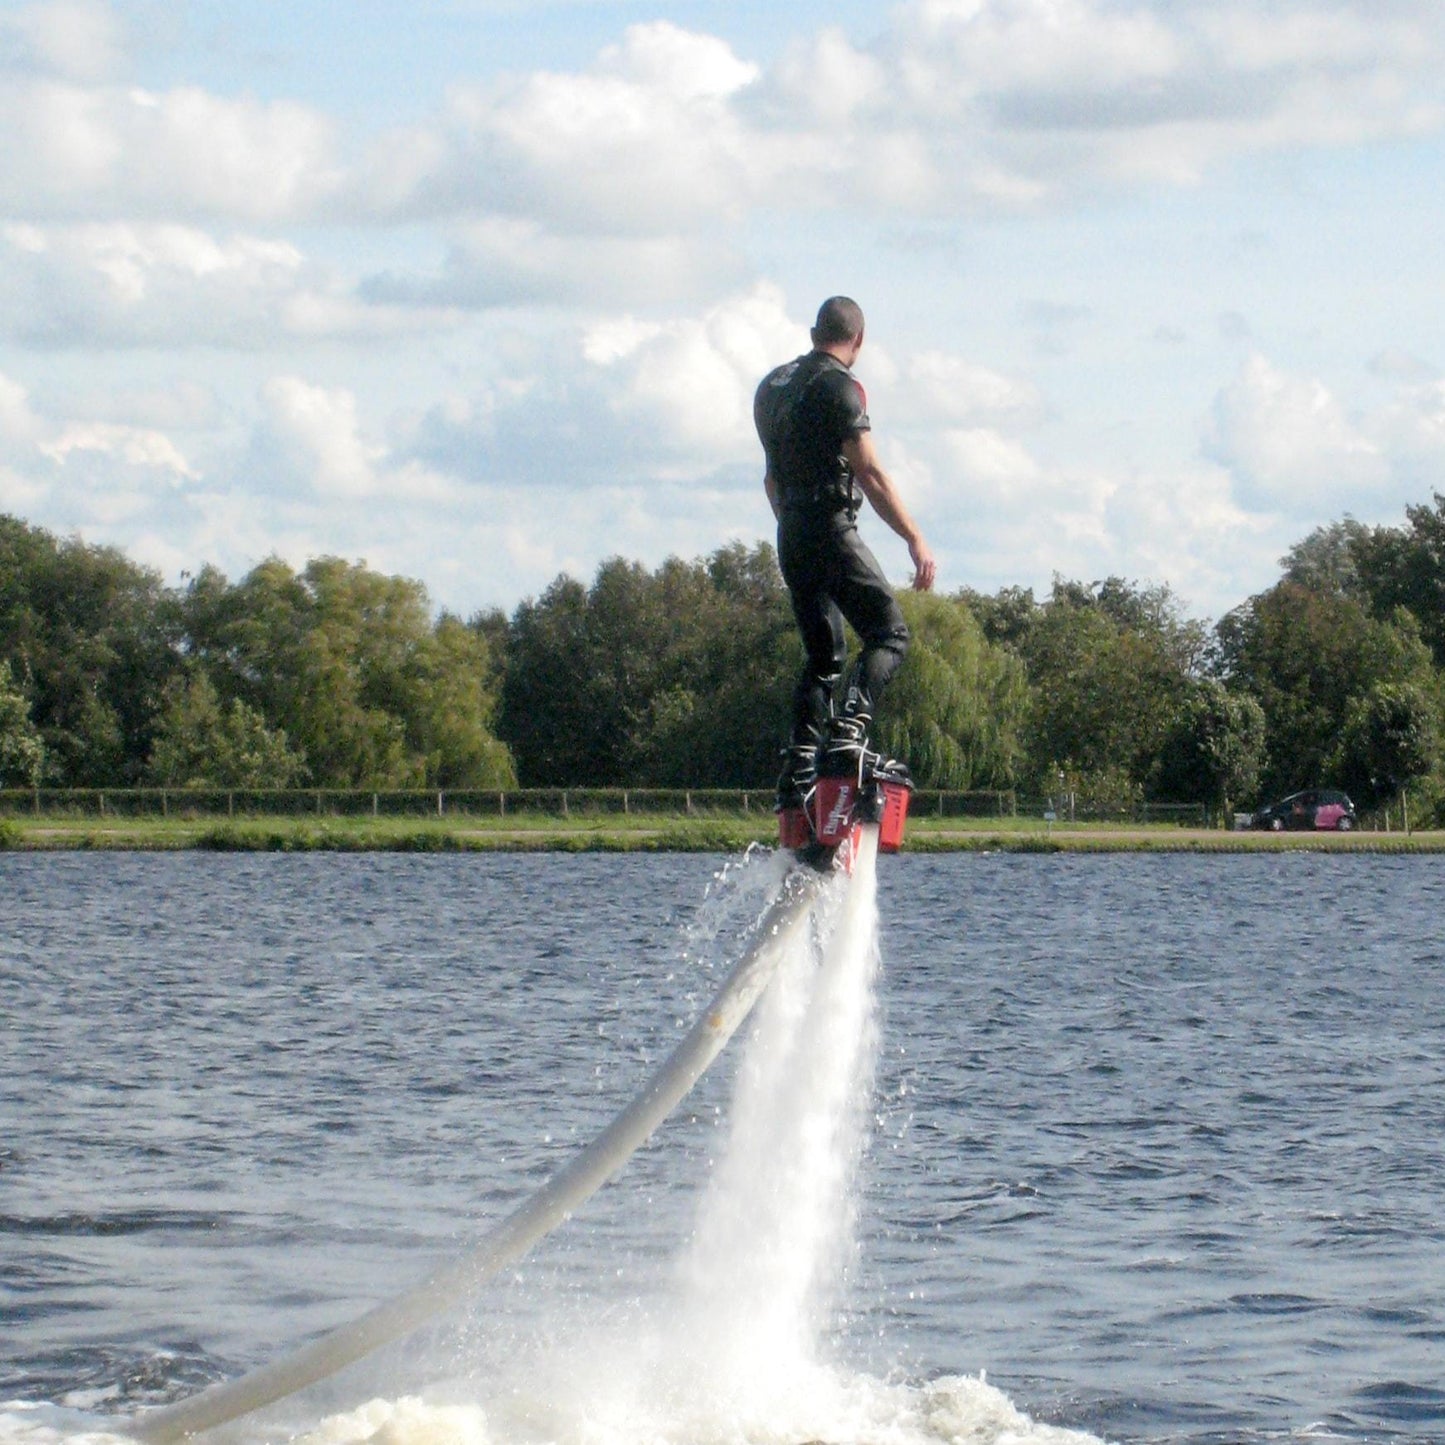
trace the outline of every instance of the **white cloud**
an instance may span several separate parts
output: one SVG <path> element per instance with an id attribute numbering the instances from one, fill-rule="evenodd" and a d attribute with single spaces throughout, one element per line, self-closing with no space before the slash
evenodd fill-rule
<path id="1" fill-rule="evenodd" d="M 277 495 L 303 495 L 320 501 L 343 502 L 378 499 L 390 505 L 431 504 L 452 500 L 458 489 L 441 475 L 415 461 L 397 458 L 387 444 L 366 434 L 355 395 L 344 388 L 322 386 L 295 376 L 274 376 L 261 389 L 263 415 L 252 440 L 246 474 L 263 489 Z"/>
<path id="2" fill-rule="evenodd" d="M 1286 375 L 1257 354 L 1249 359 L 1236 379 L 1218 394 L 1204 433 L 1204 454 L 1231 470 L 1243 499 L 1261 509 L 1279 509 L 1293 516 L 1314 517 L 1341 500 L 1382 492 L 1389 480 L 1389 464 L 1380 447 L 1347 416 L 1343 407 L 1320 380 Z"/>
<path id="3" fill-rule="evenodd" d="M 1074 575 L 1119 575 L 1136 580 L 1168 583 L 1191 611 L 1217 617 L 1243 600 L 1257 585 L 1253 579 L 1271 576 L 1276 559 L 1294 537 L 1291 526 L 1277 518 L 1248 511 L 1236 500 L 1228 473 L 1216 467 L 1199 467 L 1165 477 L 1129 475 L 1110 488 L 1102 521 L 1105 541 L 1083 567 L 1073 569 Z"/>
<path id="4" fill-rule="evenodd" d="M 752 396 L 762 374 L 798 349 L 799 333 L 786 319 L 780 294 L 762 286 L 750 294 L 711 309 L 699 317 L 650 326 L 599 325 L 583 339 L 583 355 L 597 367 L 610 409 L 631 434 L 661 439 L 666 453 L 699 461 L 742 458 L 755 452 L 757 445 L 752 419 Z"/>
<path id="5" fill-rule="evenodd" d="M 731 96 L 757 79 L 758 67 L 737 57 L 723 40 L 683 30 L 666 21 L 630 26 L 621 45 L 608 46 L 601 54 L 597 69 L 636 84 L 650 86 L 681 101 L 708 100 Z"/>
<path id="6" fill-rule="evenodd" d="M 1209 166 L 1237 154 L 1286 146 L 1351 144 L 1436 131 L 1445 121 L 1445 13 L 1427 3 L 1366 7 L 1362 0 L 1301 0 L 1268 8 L 1241 0 L 1209 5 L 1091 0 L 919 0 L 896 9 L 880 41 L 862 48 L 832 27 L 794 44 L 768 73 L 717 38 L 661 21 L 634 26 L 582 71 L 544 71 L 453 89 L 441 113 L 348 150 L 330 119 L 306 103 L 214 94 L 194 85 L 153 90 L 110 83 L 121 40 L 109 9 L 78 2 L 25 8 L 8 27 L 45 72 L 0 74 L 0 125 L 8 139 L 0 202 L 7 214 L 41 220 L 220 218 L 242 224 L 398 216 L 490 223 L 507 217 L 544 235 L 695 237 L 759 202 L 786 208 L 887 203 L 926 212 L 961 203 L 987 209 L 1070 199 L 1103 186 L 1195 182 Z M 479 255 L 508 250 L 505 239 L 481 237 Z"/>
<path id="7" fill-rule="evenodd" d="M 884 92 L 890 76 L 880 59 L 853 46 L 841 29 L 828 28 L 806 41 L 793 44 L 765 83 L 766 104 L 773 115 L 782 120 L 806 117 L 809 122 L 836 126 L 850 121 L 860 110 L 872 110 Z"/>
<path id="8" fill-rule="evenodd" d="M 908 409 L 900 416 L 920 410 L 937 422 L 957 424 L 1004 419 L 1023 424 L 1038 417 L 1042 404 L 1036 387 L 1027 380 L 1011 377 L 958 356 L 930 349 L 911 356 L 907 366 L 907 385 L 895 404 Z"/>
<path id="9" fill-rule="evenodd" d="M 1106 7 L 1091 0 L 921 0 L 900 10 L 896 44 L 905 62 L 910 95 L 921 108 L 946 115 L 980 95 L 1019 95 L 1027 93 L 1086 96 L 1152 86 L 1176 73 L 1181 61 L 1179 36 L 1156 6 Z"/>
<path id="10" fill-rule="evenodd" d="M 0 55 L 9 40 L 24 67 L 75 80 L 96 80 L 111 74 L 118 66 L 123 48 L 120 27 L 109 6 L 84 0 L 51 0 L 47 3 L 27 4 L 0 18 Z"/>
<path id="11" fill-rule="evenodd" d="M 1043 469 L 1023 444 L 990 428 L 949 429 L 942 436 L 942 448 L 949 461 L 951 474 L 957 476 L 971 503 L 991 510 L 1020 513 L 1031 510 L 1038 500 L 1037 491 L 1044 476 Z"/>
<path id="12" fill-rule="evenodd" d="M 90 417 L 59 420 L 36 408 L 24 388 L 0 373 L 0 449 L 6 506 L 29 508 L 58 503 L 67 514 L 76 512 L 103 522 L 138 515 L 154 498 L 171 498 L 199 476 L 182 449 L 165 430 Z"/>
<path id="13" fill-rule="evenodd" d="M 0 446 L 8 449 L 34 445 L 41 433 L 41 423 L 32 410 L 26 389 L 0 372 Z"/>
<path id="14" fill-rule="evenodd" d="M 1439 40 L 1438 14 L 1430 3 L 1359 4 L 1317 0 L 1263 9 L 1236 1 L 1232 4 L 1200 7 L 1193 23 L 1226 65 L 1247 73 L 1292 70 L 1356 71 L 1377 62 L 1417 65 L 1421 48 L 1428 49 Z"/>
<path id="15" fill-rule="evenodd" d="M 1375 375 L 1388 380 L 1408 384 L 1432 383 L 1440 377 L 1438 369 L 1426 361 L 1401 348 L 1387 348 L 1372 358 L 1369 364 L 1370 371 Z"/>
<path id="16" fill-rule="evenodd" d="M 1445 115 L 1438 74 L 1445 45 L 1445 17 L 1423 5 L 1395 7 L 1396 19 L 1347 0 L 1309 0 L 1265 8 L 1250 3 L 1105 5 L 1098 0 L 922 0 L 902 10 L 885 48 L 893 67 L 885 122 L 911 127 L 932 123 L 940 189 L 961 198 L 997 195 L 1000 177 L 1021 195 L 1067 197 L 1099 187 L 1144 182 L 1193 183 L 1211 165 L 1233 155 L 1291 145 L 1345 144 L 1436 129 Z"/>
<path id="17" fill-rule="evenodd" d="M 0 512 L 23 516 L 32 514 L 47 499 L 48 487 L 33 478 L 0 462 Z"/>
<path id="18" fill-rule="evenodd" d="M 629 236 L 557 234 L 535 220 L 495 216 L 461 228 L 441 272 L 430 277 L 393 271 L 376 275 L 363 284 L 360 294 L 374 303 L 474 309 L 544 304 L 622 307 L 637 305 L 657 306 L 712 297 L 721 283 L 742 277 L 746 267 L 740 254 L 720 237 L 688 235 Z"/>
<path id="19" fill-rule="evenodd" d="M 623 314 L 593 323 L 534 359 L 529 370 L 513 369 L 464 398 L 454 397 L 432 408 L 413 430 L 411 453 L 444 470 L 478 479 L 528 479 L 541 486 L 593 487 L 618 479 L 711 475 L 733 467 L 756 471 L 760 455 L 751 416 L 752 394 L 764 372 L 806 347 L 806 328 L 788 317 L 780 291 L 761 285 L 712 307 L 698 316 L 655 321 Z"/>
<path id="20" fill-rule="evenodd" d="M 360 434 L 355 397 L 345 390 L 324 388 L 295 377 L 276 377 L 267 382 L 261 393 L 266 416 L 262 437 L 270 467 L 269 486 L 284 489 L 298 486 L 338 498 L 364 498 L 376 492 L 379 482 L 378 466 L 384 455 L 381 447 L 364 441 Z"/>
<path id="21" fill-rule="evenodd" d="M 115 14 L 132 13 L 77 3 L 16 8 L 0 17 L 0 335 L 13 381 L 0 378 L 0 497 L 67 525 L 99 525 L 147 559 L 250 565 L 268 552 L 364 556 L 377 566 L 437 579 L 437 594 L 461 606 L 484 585 L 498 601 L 544 584 L 559 567 L 587 574 L 610 552 L 652 561 L 702 553 L 733 535 L 768 536 L 749 404 L 757 378 L 807 345 L 782 289 L 756 277 L 816 275 L 821 257 L 864 278 L 906 265 L 883 232 L 934 230 L 959 248 L 961 286 L 977 294 L 961 309 L 929 256 L 918 294 L 979 322 L 978 332 L 916 319 L 916 339 L 873 337 L 860 365 L 880 428 L 879 447 L 958 580 L 1153 575 L 1212 605 L 1308 524 L 1415 496 L 1445 478 L 1445 396 L 1435 368 L 1388 347 L 1392 332 L 1419 349 L 1419 331 L 1375 318 L 1367 342 L 1341 341 L 1334 356 L 1254 359 L 1221 391 L 1205 427 L 1213 463 L 1169 462 L 1171 418 L 1127 417 L 1128 402 L 1082 417 L 1081 389 L 1137 381 L 1104 280 L 1088 291 L 1089 311 L 1026 298 L 1077 295 L 1068 275 L 1103 251 L 1072 251 L 1069 242 L 1111 235 L 1080 209 L 1077 231 L 970 227 L 976 215 L 1029 210 L 1039 217 L 1120 190 L 1196 184 L 1241 155 L 1439 133 L 1445 112 L 1445 13 L 1433 0 L 922 0 L 880 13 L 876 43 L 857 43 L 835 27 L 798 38 L 765 68 L 742 49 L 664 21 L 632 27 L 587 65 L 481 77 L 434 99 L 407 97 L 408 121 L 393 126 L 397 97 L 378 95 L 372 137 L 284 87 L 305 74 L 270 69 L 261 83 L 280 100 L 157 78 L 176 53 L 128 52 Z M 1151 311 L 1179 396 L 1208 395 L 1207 317 L 1238 307 L 1227 334 L 1253 346 L 1304 332 L 1247 293 L 1202 283 L 1198 308 Z M 1346 347 L 1375 354 L 1369 409 L 1341 381 Z M 1161 465 L 1140 476 L 1111 449 L 1126 425 Z M 945 348 L 974 333 L 995 367 Z M 1286 211 L 1257 220 L 1289 245 Z M 1010 235 L 1041 274 L 1002 254 Z M 901 556 L 874 522 L 886 566 Z"/>
<path id="22" fill-rule="evenodd" d="M 436 312 L 368 303 L 351 293 L 342 279 L 309 259 L 291 242 L 246 235 L 217 237 L 197 228 L 175 224 L 110 222 L 62 226 L 13 225 L 0 227 L 0 334 L 36 346 L 100 346 L 213 345 L 244 348 L 267 346 L 285 338 L 376 336 L 436 326 L 444 320 Z"/>
<path id="23" fill-rule="evenodd" d="M 1168 582 L 1195 615 L 1218 616 L 1256 589 L 1297 533 L 1277 514 L 1252 512 L 1236 499 L 1229 474 L 1220 467 L 1200 466 L 1181 472 L 1143 474 L 1041 461 L 1018 439 L 988 428 L 947 430 L 931 448 L 937 477 L 916 516 L 941 559 L 945 589 L 967 586 L 987 592 L 1003 586 L 1030 586 L 1045 592 L 1054 574 L 1088 581 L 1115 574 L 1142 583 Z M 877 535 L 880 524 L 864 522 Z"/>
<path id="24" fill-rule="evenodd" d="M 536 72 L 499 88 L 457 87 L 440 122 L 379 141 L 357 183 L 358 204 L 387 204 L 410 214 L 527 216 L 549 230 L 633 234 L 695 230 L 707 222 L 734 215 L 747 193 L 749 137 L 731 101 L 756 75 L 755 67 L 737 58 L 722 41 L 657 22 L 630 28 L 621 44 L 604 50 L 592 68 L 578 73 Z"/>
<path id="25" fill-rule="evenodd" d="M 291 102 L 219 97 L 193 86 L 159 92 L 109 85 L 87 86 L 61 80 L 0 77 L 0 128 L 7 137 L 6 164 L 0 171 L 0 207 L 14 217 L 85 220 L 115 216 L 155 219 L 215 215 L 246 222 L 323 215 L 339 187 L 332 124 L 311 108 Z"/>
<path id="26" fill-rule="evenodd" d="M 1412 384 L 1403 388 L 1385 410 L 1378 423 L 1377 432 L 1389 452 L 1407 499 L 1423 500 L 1426 493 L 1445 492 L 1445 379 L 1436 378 L 1428 382 L 1415 382 L 1412 373 Z"/>
<path id="27" fill-rule="evenodd" d="M 54 437 L 40 444 L 39 452 L 62 466 L 74 457 L 90 454 L 114 460 L 127 469 L 144 469 L 163 477 L 173 484 L 197 476 L 171 438 L 160 432 L 109 423 L 76 423 L 67 427 Z"/>
<path id="28" fill-rule="evenodd" d="M 38 444 L 43 437 L 43 424 L 33 411 L 26 389 L 0 372 L 0 512 L 24 515 L 43 504 L 49 490 L 48 481 L 37 475 Z"/>
<path id="29" fill-rule="evenodd" d="M 404 219 L 461 225 L 448 268 L 431 282 L 386 274 L 395 294 L 484 305 L 575 298 L 579 237 L 596 251 L 597 289 L 652 274 L 674 296 L 721 267 L 713 295 L 737 282 L 725 231 L 759 203 L 786 212 L 884 204 L 926 215 L 961 205 L 983 211 L 1066 203 L 1102 188 L 1197 181 L 1211 165 L 1251 151 L 1421 135 L 1445 125 L 1445 14 L 1425 3 L 1366 8 L 1362 0 L 1299 0 L 1280 6 L 1079 0 L 918 0 L 895 10 L 881 39 L 863 48 L 832 27 L 794 44 L 768 72 L 717 39 L 662 21 L 634 26 L 581 71 L 544 71 L 455 87 L 434 116 L 349 144 L 333 121 L 307 103 L 215 94 L 195 85 L 148 89 L 96 79 L 114 69 L 115 28 L 107 9 L 83 4 L 26 10 L 30 47 L 54 50 L 65 37 L 92 60 L 0 75 L 0 126 L 8 140 L 0 210 L 30 220 L 209 220 L 241 225 Z M 630 256 L 617 238 L 632 236 L 651 245 Z"/>

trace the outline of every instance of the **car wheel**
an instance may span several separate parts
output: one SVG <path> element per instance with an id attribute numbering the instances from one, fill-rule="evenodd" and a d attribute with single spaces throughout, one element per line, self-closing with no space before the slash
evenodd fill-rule
<path id="1" fill-rule="evenodd" d="M 1272 831 L 1279 832 L 1285 830 L 1285 824 L 1283 819 L 1277 817 L 1270 820 L 1269 826 Z"/>
<path id="2" fill-rule="evenodd" d="M 1336 826 L 1337 831 L 1350 831 L 1354 825 L 1353 819 L 1346 815 L 1342 815 L 1338 820 Z"/>

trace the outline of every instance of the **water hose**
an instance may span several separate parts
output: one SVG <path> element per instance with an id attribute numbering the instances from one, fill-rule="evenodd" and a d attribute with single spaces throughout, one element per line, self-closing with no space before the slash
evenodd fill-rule
<path id="1" fill-rule="evenodd" d="M 753 942 L 693 1026 L 645 1086 L 602 1133 L 459 1259 L 434 1272 L 418 1285 L 301 1347 L 290 1355 L 180 1401 L 141 1413 L 122 1427 L 132 1438 L 161 1445 L 210 1429 L 271 1404 L 324 1379 L 375 1350 L 410 1333 L 433 1316 L 463 1301 L 491 1276 L 514 1261 L 581 1206 L 603 1183 L 614 1176 L 698 1081 L 761 996 L 781 959 L 807 921 L 820 884 L 819 875 L 794 869 L 759 922 Z"/>

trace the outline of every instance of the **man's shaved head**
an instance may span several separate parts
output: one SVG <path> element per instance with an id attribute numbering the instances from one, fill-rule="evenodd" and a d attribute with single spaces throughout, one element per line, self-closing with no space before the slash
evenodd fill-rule
<path id="1" fill-rule="evenodd" d="M 860 306 L 850 298 L 843 296 L 834 296 L 825 301 L 820 308 L 811 334 L 815 346 L 823 346 L 846 342 L 862 336 L 864 329 L 864 317 Z"/>

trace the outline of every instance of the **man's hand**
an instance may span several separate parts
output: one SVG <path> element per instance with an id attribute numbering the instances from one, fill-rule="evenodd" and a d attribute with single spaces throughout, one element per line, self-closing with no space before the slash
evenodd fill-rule
<path id="1" fill-rule="evenodd" d="M 904 505 L 895 485 L 880 463 L 869 432 L 862 432 L 843 442 L 842 453 L 867 500 L 884 522 L 907 543 L 915 569 L 913 588 L 922 591 L 931 590 L 936 576 L 936 561 Z"/>
<path id="2" fill-rule="evenodd" d="M 910 544 L 909 550 L 915 569 L 912 585 L 915 591 L 931 591 L 936 575 L 936 562 L 930 549 L 922 539 L 918 538 Z"/>

